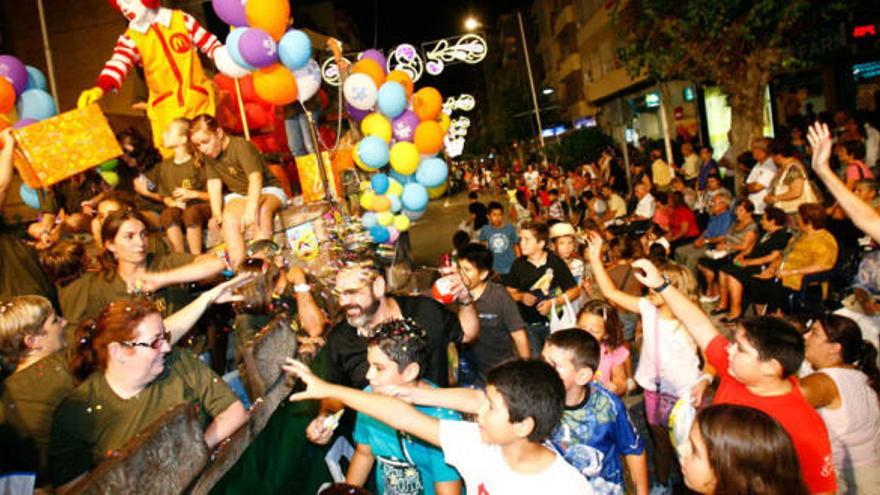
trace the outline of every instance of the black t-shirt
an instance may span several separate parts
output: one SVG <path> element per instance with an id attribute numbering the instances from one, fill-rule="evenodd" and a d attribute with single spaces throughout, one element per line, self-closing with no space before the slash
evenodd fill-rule
<path id="1" fill-rule="evenodd" d="M 525 329 L 525 324 L 519 312 L 516 304 L 503 286 L 493 282 L 489 282 L 485 290 L 476 302 L 476 309 L 479 315 L 480 331 L 477 340 L 466 346 L 475 359 L 481 382 L 484 383 L 488 371 L 497 365 L 505 361 L 516 357 L 515 347 L 511 338 L 511 332 Z"/>
<path id="2" fill-rule="evenodd" d="M 754 259 L 764 257 L 770 254 L 774 251 L 783 251 L 787 245 L 791 235 L 786 229 L 780 229 L 771 233 L 765 233 L 759 240 L 753 249 L 745 258 Z"/>
<path id="3" fill-rule="evenodd" d="M 568 267 L 563 260 L 550 250 L 544 264 L 539 267 L 532 264 L 525 256 L 521 256 L 514 261 L 510 272 L 504 279 L 505 285 L 523 292 L 531 292 L 541 300 L 557 296 L 557 288 L 566 291 L 577 285 Z M 537 311 L 536 306 L 530 307 L 521 303 L 517 303 L 522 317 L 526 323 L 545 323 L 549 320 Z M 532 290 L 532 286 L 546 273 L 548 269 L 552 269 L 553 275 L 549 290 L 546 294 L 538 290 Z"/>
<path id="4" fill-rule="evenodd" d="M 427 331 L 428 345 L 427 368 L 422 372 L 422 377 L 442 387 L 449 386 L 448 371 L 447 349 L 449 342 L 459 342 L 463 334 L 457 315 L 445 309 L 442 305 L 427 297 L 391 296 L 397 302 L 404 317 L 413 319 Z M 327 354 L 327 380 L 334 383 L 361 389 L 367 386 L 366 374 L 369 367 L 366 356 L 367 350 L 367 339 L 359 335 L 356 329 L 344 320 L 330 330 L 324 350 Z"/>

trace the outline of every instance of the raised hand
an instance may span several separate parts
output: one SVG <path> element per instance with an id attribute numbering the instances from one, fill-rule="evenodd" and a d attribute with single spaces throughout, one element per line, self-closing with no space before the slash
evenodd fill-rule
<path id="1" fill-rule="evenodd" d="M 600 234 L 594 231 L 587 232 L 587 237 L 588 253 L 590 261 L 597 260 L 601 260 L 602 253 L 602 249 L 604 242 L 604 240 Z"/>
<path id="2" fill-rule="evenodd" d="M 303 363 L 297 360 L 290 358 L 286 358 L 286 362 L 282 366 L 282 370 L 289 375 L 293 377 L 297 377 L 305 383 L 306 387 L 304 391 L 292 394 L 288 399 L 292 402 L 314 399 L 322 399 L 329 396 L 329 384 L 312 373 L 311 369 Z"/>
<path id="3" fill-rule="evenodd" d="M 821 172 L 830 172 L 830 167 L 829 162 L 833 145 L 831 135 L 827 125 L 823 123 L 817 122 L 808 128 L 807 138 L 813 150 L 812 159 L 812 167 L 817 174 Z"/>
<path id="4" fill-rule="evenodd" d="M 227 281 L 217 285 L 204 293 L 211 300 L 212 304 L 222 304 L 241 301 L 244 296 L 234 293 L 237 289 L 245 285 L 258 275 L 254 272 L 242 273 Z"/>
<path id="5" fill-rule="evenodd" d="M 632 273 L 640 283 L 649 289 L 653 289 L 662 286 L 665 282 L 665 281 L 659 269 L 650 261 L 646 259 L 639 259 L 632 263 L 632 266 L 637 269 Z"/>

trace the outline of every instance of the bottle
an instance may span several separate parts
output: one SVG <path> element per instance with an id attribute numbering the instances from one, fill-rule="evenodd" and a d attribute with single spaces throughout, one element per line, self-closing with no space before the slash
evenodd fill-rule
<path id="1" fill-rule="evenodd" d="M 452 256 L 448 253 L 444 253 L 440 259 L 440 263 L 438 268 L 441 275 L 439 279 L 435 281 L 432 287 L 432 294 L 435 300 L 443 304 L 451 304 L 455 299 L 455 295 L 452 291 L 453 283 L 453 278 L 455 271 Z"/>

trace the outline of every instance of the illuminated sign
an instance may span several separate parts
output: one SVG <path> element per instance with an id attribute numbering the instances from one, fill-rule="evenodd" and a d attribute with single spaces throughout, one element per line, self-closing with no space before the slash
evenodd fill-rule
<path id="1" fill-rule="evenodd" d="M 659 92 L 653 92 L 645 95 L 644 103 L 646 108 L 656 108 L 660 106 L 660 96 Z"/>
<path id="2" fill-rule="evenodd" d="M 690 86 L 684 88 L 683 93 L 683 100 L 686 102 L 693 102 L 696 98 L 696 93 L 694 87 Z"/>
<path id="3" fill-rule="evenodd" d="M 861 25 L 854 27 L 852 33 L 852 37 L 857 39 L 861 38 L 872 37 L 877 35 L 877 25 Z"/>

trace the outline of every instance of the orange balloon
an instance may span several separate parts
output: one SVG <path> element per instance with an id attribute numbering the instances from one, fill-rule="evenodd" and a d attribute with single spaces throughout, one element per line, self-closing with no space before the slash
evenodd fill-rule
<path id="1" fill-rule="evenodd" d="M 6 113 L 13 109 L 16 97 L 15 89 L 9 81 L 3 77 L 0 77 L 0 113 Z"/>
<path id="2" fill-rule="evenodd" d="M 256 94 L 263 100 L 268 103 L 281 106 L 290 104 L 297 100 L 298 90 L 296 80 L 290 70 L 280 64 L 276 63 L 268 67 L 260 69 L 253 73 L 253 83 Z"/>
<path id="3" fill-rule="evenodd" d="M 289 27 L 290 13 L 290 5 L 289 0 L 248 0 L 244 10 L 250 27 L 258 28 L 269 34 L 276 42 L 280 40 Z"/>
<path id="4" fill-rule="evenodd" d="M 406 91 L 407 99 L 411 98 L 414 90 L 414 84 L 411 77 L 405 71 L 399 70 L 393 70 L 387 74 L 386 81 L 392 81 L 400 83 Z"/>
<path id="5" fill-rule="evenodd" d="M 416 113 L 421 121 L 436 120 L 442 108 L 442 96 L 438 90 L 432 87 L 425 87 L 414 93 L 412 101 L 413 111 Z"/>
<path id="6" fill-rule="evenodd" d="M 386 78 L 384 68 L 379 63 L 374 60 L 365 58 L 358 61 L 352 66 L 351 71 L 353 73 L 363 73 L 370 77 L 376 85 L 377 88 L 383 84 Z"/>
<path id="7" fill-rule="evenodd" d="M 414 138 L 414 143 L 416 147 L 421 154 L 433 155 L 440 151 L 443 146 L 443 140 L 445 133 L 439 123 L 432 120 L 420 122 L 415 131 Z"/>

